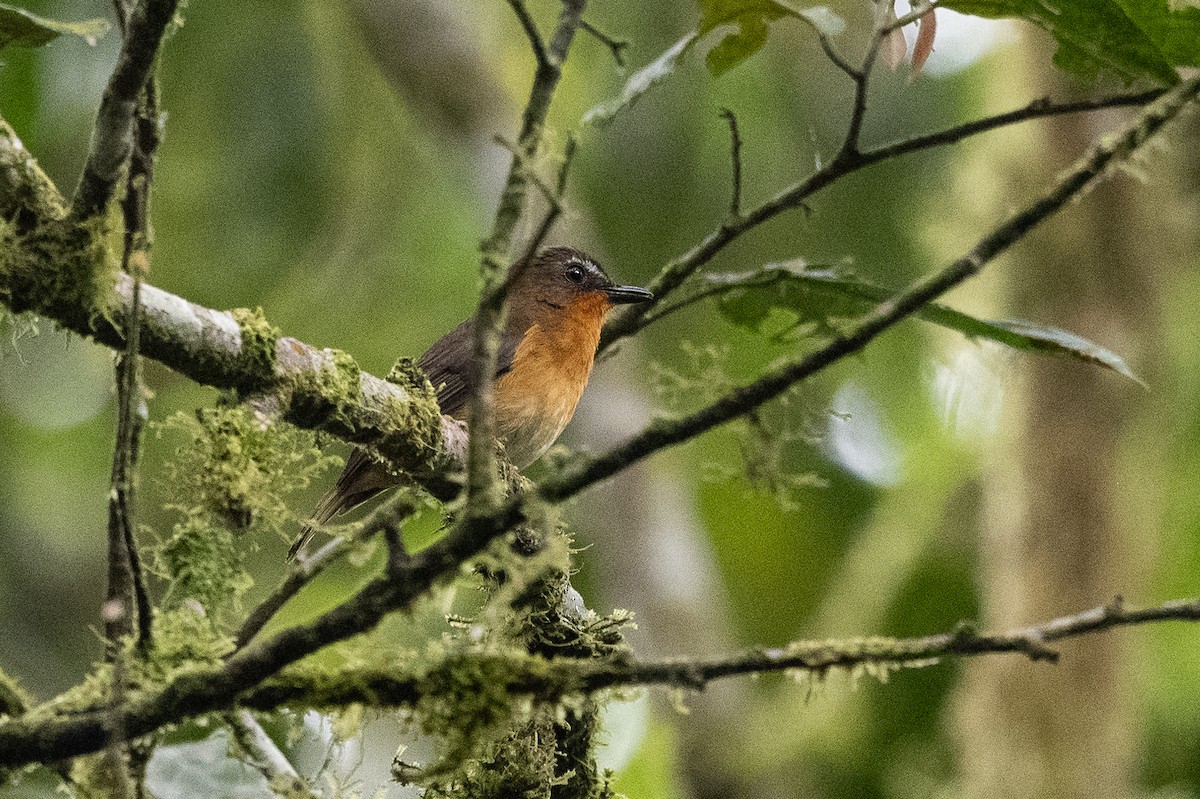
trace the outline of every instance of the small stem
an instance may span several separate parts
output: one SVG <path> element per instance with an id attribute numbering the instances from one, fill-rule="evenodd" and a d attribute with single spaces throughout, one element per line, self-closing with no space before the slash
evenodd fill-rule
<path id="1" fill-rule="evenodd" d="M 721 109 L 720 116 L 727 120 L 730 129 L 732 176 L 732 187 L 730 205 L 730 216 L 731 220 L 741 219 L 742 171 L 741 152 L 742 144 L 736 116 L 729 108 Z"/>
<path id="2" fill-rule="evenodd" d="M 619 67 L 624 68 L 626 64 L 624 59 L 623 52 L 630 44 L 628 41 L 615 39 L 609 36 L 585 20 L 582 20 L 580 27 L 586 32 L 602 43 L 610 50 L 615 61 Z"/>
<path id="3" fill-rule="evenodd" d="M 317 795 L 312 791 L 307 783 L 254 717 L 249 710 L 236 710 L 222 715 L 234 739 L 250 758 L 250 764 L 266 778 L 271 791 L 282 797 L 290 797 L 294 799 L 316 799 Z"/>
<path id="4" fill-rule="evenodd" d="M 168 26 L 175 15 L 178 0 L 142 0 L 133 7 L 123 27 L 126 33 L 118 58 L 103 95 L 93 130 L 90 148 L 85 166 L 72 203 L 72 214 L 79 219 L 87 219 L 103 212 L 112 196 L 123 169 L 134 149 L 133 123 L 139 107 L 138 99 L 146 85 Z"/>
<path id="5" fill-rule="evenodd" d="M 528 39 L 539 69 L 549 64 L 545 43 L 523 0 L 506 0 L 513 9 Z"/>

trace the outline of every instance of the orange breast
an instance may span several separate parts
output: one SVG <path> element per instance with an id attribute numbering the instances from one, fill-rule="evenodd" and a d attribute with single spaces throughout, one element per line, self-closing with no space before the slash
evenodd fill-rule
<path id="1" fill-rule="evenodd" d="M 537 459 L 554 443 L 572 417 L 588 381 L 604 318 L 611 306 L 606 297 L 597 293 L 582 296 L 562 310 L 554 310 L 529 328 L 516 349 L 511 370 L 496 383 L 495 412 L 497 435 L 504 443 L 509 460 L 520 469 Z"/>

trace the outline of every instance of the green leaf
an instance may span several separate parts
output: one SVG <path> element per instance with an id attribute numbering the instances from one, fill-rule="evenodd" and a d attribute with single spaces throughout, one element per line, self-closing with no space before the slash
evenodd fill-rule
<path id="1" fill-rule="evenodd" d="M 595 106 L 583 116 L 583 123 L 604 126 L 612 122 L 617 115 L 631 106 L 656 84 L 664 80 L 674 72 L 678 61 L 698 39 L 700 34 L 694 31 L 682 38 L 655 60 L 630 76 L 619 96 Z"/>
<path id="2" fill-rule="evenodd" d="M 764 46 L 769 34 L 769 26 L 761 17 L 746 16 L 738 22 L 739 30 L 726 35 L 706 56 L 706 63 L 713 77 L 719 77 L 751 56 Z"/>
<path id="3" fill-rule="evenodd" d="M 788 17 L 802 20 L 824 35 L 837 35 L 844 27 L 844 21 L 824 5 L 800 10 L 781 0 L 698 0 L 701 16 L 698 33 L 701 37 L 722 26 L 736 26 L 737 30 L 728 33 L 709 53 L 706 60 L 710 72 L 718 77 L 744 61 L 763 47 L 769 35 L 769 22 Z"/>
<path id="4" fill-rule="evenodd" d="M 1052 4 L 1037 0 L 943 0 L 940 6 L 980 17 L 1023 19 L 1049 32 L 1059 44 L 1054 62 L 1065 70 L 1086 78 L 1093 78 L 1103 71 L 1111 72 L 1127 81 L 1145 78 L 1170 85 L 1178 82 L 1177 67 L 1200 66 L 1200 9 L 1172 0 L 1057 0 Z"/>
<path id="5" fill-rule="evenodd" d="M 833 329 L 829 319 L 859 315 L 874 305 L 894 297 L 894 292 L 829 268 L 813 269 L 803 264 L 790 263 L 767 266 L 755 272 L 709 276 L 709 282 L 729 286 L 718 302 L 719 311 L 733 324 L 761 333 L 776 309 L 788 310 L 798 317 L 792 328 L 804 324 Z M 1065 330 L 1018 320 L 994 321 L 980 319 L 940 304 L 930 303 L 916 313 L 919 318 L 974 338 L 991 340 L 1019 350 L 1068 357 L 1094 364 L 1113 371 L 1144 386 L 1120 356 L 1091 341 Z"/>
<path id="6" fill-rule="evenodd" d="M 24 9 L 0 3 L 0 48 L 10 45 L 33 47 L 43 46 L 63 34 L 75 36 L 94 46 L 99 38 L 103 37 L 109 29 L 109 23 L 102 19 L 93 19 L 81 22 L 69 23 L 43 18 Z"/>

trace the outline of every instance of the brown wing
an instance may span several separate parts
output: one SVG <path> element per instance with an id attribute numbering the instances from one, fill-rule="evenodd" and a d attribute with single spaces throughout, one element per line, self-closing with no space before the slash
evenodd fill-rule
<path id="1" fill-rule="evenodd" d="M 462 323 L 431 346 L 417 363 L 427 375 L 437 391 L 437 398 L 443 414 L 459 417 L 465 407 L 471 394 L 471 360 L 469 356 L 474 346 L 474 319 Z M 509 371 L 521 336 L 506 332 L 501 335 L 496 372 L 493 379 L 498 379 Z"/>
<path id="2" fill-rule="evenodd" d="M 348 458 L 345 468 L 335 484 L 320 500 L 289 551 L 288 560 L 293 559 L 319 527 L 340 513 L 353 508 L 396 484 L 395 478 L 364 449 L 355 447 Z M 443 414 L 459 416 L 469 400 L 471 375 L 469 354 L 473 349 L 474 321 L 467 320 L 433 344 L 418 362 L 436 389 L 438 401 Z M 520 337 L 505 333 L 501 337 L 495 380 L 510 370 Z"/>

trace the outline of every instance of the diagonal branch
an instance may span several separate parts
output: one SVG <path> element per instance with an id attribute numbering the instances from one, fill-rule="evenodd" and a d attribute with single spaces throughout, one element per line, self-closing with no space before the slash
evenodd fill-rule
<path id="1" fill-rule="evenodd" d="M 682 442 L 743 415 L 785 392 L 790 387 L 847 356 L 860 351 L 878 335 L 970 277 L 1103 176 L 1111 164 L 1124 160 L 1200 94 L 1200 77 L 1192 77 L 1161 96 L 1118 136 L 1104 138 L 1068 172 L 1061 176 L 1047 192 L 986 235 L 971 250 L 939 272 L 930 275 L 887 302 L 881 303 L 855 326 L 816 351 L 783 363 L 753 382 L 739 388 L 705 408 L 680 420 L 658 420 L 621 447 L 571 468 L 541 485 L 538 492 L 544 499 L 557 503 L 658 450 Z"/>
<path id="2" fill-rule="evenodd" d="M 93 131 L 88 157 L 72 203 L 72 214 L 79 219 L 87 219 L 102 213 L 112 196 L 123 169 L 134 149 L 133 126 L 138 107 L 138 99 L 146 85 L 168 27 L 176 12 L 178 0 L 142 0 L 133 9 L 122 25 L 125 35 L 118 59 L 102 97 Z"/>
<path id="3" fill-rule="evenodd" d="M 235 646 L 239 650 L 245 647 L 265 626 L 285 604 L 327 567 L 350 551 L 350 539 L 339 535 L 328 542 L 312 555 L 298 557 L 281 584 L 249 614 L 235 636 Z M 359 523 L 353 537 L 363 539 L 379 531 L 398 525 L 415 512 L 415 506 L 412 498 L 408 492 L 402 491 L 388 498 Z"/>
<path id="4" fill-rule="evenodd" d="M 313 791 L 249 710 L 235 710 L 224 715 L 224 720 L 237 744 L 249 756 L 250 764 L 266 778 L 270 789 L 275 795 L 297 799 L 315 799 L 320 795 Z"/>
<path id="5" fill-rule="evenodd" d="M 600 350 L 604 351 L 621 339 L 637 333 L 647 325 L 655 307 L 737 238 L 784 212 L 802 207 L 811 196 L 847 176 L 888 159 L 959 142 L 971 136 L 1026 121 L 1075 113 L 1130 106 L 1143 106 L 1163 95 L 1162 89 L 1067 103 L 1053 103 L 1047 97 L 1034 100 L 1022 108 L 844 156 L 783 190 L 736 221 L 726 220 L 692 248 L 666 265 L 648 287 L 654 294 L 656 301 L 630 306 L 607 326 L 601 339 Z"/>
<path id="6" fill-rule="evenodd" d="M 53 761 L 103 749 L 112 739 L 112 730 L 119 727 L 129 739 L 140 737 L 172 722 L 230 707 L 240 696 L 278 671 L 324 647 L 374 629 L 390 613 L 409 608 L 436 583 L 459 574 L 460 566 L 521 519 L 516 512 L 494 518 L 482 517 L 467 518 L 449 534 L 366 585 L 356 595 L 309 623 L 288 628 L 270 638 L 240 649 L 219 666 L 189 670 L 156 692 L 136 698 L 123 706 L 115 717 L 105 709 L 31 722 L 21 718 L 0 723 L 0 766 Z"/>

